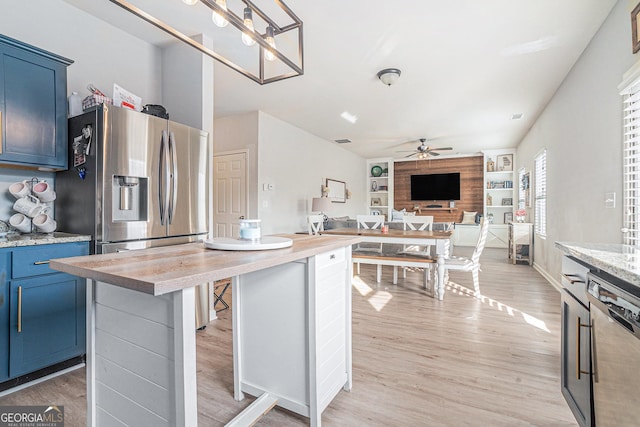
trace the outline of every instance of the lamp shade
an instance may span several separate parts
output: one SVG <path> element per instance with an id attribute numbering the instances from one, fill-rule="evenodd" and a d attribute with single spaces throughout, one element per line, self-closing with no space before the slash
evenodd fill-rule
<path id="1" fill-rule="evenodd" d="M 312 201 L 312 207 L 311 211 L 314 212 L 324 212 L 322 213 L 329 211 L 331 207 L 331 202 L 329 198 L 324 197 L 322 198 L 313 198 Z"/>

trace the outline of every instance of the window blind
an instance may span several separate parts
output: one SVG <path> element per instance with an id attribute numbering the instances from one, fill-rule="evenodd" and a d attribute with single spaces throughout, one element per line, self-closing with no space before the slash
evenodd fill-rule
<path id="1" fill-rule="evenodd" d="M 546 150 L 543 150 L 539 155 L 535 157 L 535 220 L 534 222 L 536 235 L 537 234 L 542 237 L 546 237 L 546 205 L 547 191 L 546 168 Z"/>
<path id="2" fill-rule="evenodd" d="M 640 209 L 640 84 L 640 79 L 637 79 L 622 92 L 623 98 L 623 231 L 623 243 L 639 247 Z"/>

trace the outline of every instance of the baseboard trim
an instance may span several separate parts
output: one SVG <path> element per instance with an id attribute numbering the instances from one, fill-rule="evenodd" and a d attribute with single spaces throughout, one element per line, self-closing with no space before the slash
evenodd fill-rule
<path id="1" fill-rule="evenodd" d="M 80 356 L 60 363 L 20 377 L 12 379 L 0 384 L 0 398 L 26 388 L 81 368 L 85 368 L 84 356 Z M 48 371 L 52 373 L 47 373 Z"/>
<path id="2" fill-rule="evenodd" d="M 534 261 L 533 268 L 545 278 L 558 292 L 562 292 L 562 287 L 560 283 L 556 280 L 544 269 L 538 264 Z"/>

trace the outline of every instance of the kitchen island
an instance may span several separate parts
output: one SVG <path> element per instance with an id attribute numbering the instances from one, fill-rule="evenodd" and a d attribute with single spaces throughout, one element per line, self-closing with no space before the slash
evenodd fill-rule
<path id="1" fill-rule="evenodd" d="M 290 248 L 262 251 L 220 251 L 207 249 L 200 243 L 155 248 L 138 251 L 51 260 L 51 268 L 87 278 L 87 426 L 112 425 L 196 426 L 197 422 L 194 286 L 230 277 L 233 283 L 234 396 L 238 401 L 247 393 L 256 396 L 268 396 L 280 406 L 309 417 L 312 425 L 320 425 L 322 411 L 341 389 L 351 389 L 351 246 L 360 239 L 347 237 L 286 235 L 294 241 Z"/>

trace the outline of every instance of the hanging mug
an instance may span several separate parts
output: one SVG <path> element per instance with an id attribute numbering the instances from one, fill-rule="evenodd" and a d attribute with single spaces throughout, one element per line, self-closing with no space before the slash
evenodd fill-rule
<path id="1" fill-rule="evenodd" d="M 52 185 L 45 181 L 41 181 L 33 185 L 33 189 L 32 190 L 35 196 L 42 202 L 50 202 L 56 199 L 56 194 L 53 189 Z"/>
<path id="2" fill-rule="evenodd" d="M 17 213 L 12 215 L 9 220 L 9 224 L 15 229 L 23 233 L 30 233 L 31 229 L 32 219 L 27 216 L 21 213 Z"/>
<path id="3" fill-rule="evenodd" d="M 378 190 L 378 186 L 377 181 L 373 180 L 375 181 L 372 181 L 371 185 L 372 191 L 376 191 Z"/>
<path id="4" fill-rule="evenodd" d="M 9 191 L 16 199 L 20 199 L 30 194 L 30 184 L 29 180 L 22 180 L 24 181 L 14 183 L 9 186 Z"/>
<path id="5" fill-rule="evenodd" d="M 42 233 L 49 233 L 54 232 L 57 226 L 57 222 L 47 213 L 47 209 L 43 209 L 39 214 L 35 216 L 32 220 L 33 225 Z"/>
<path id="6" fill-rule="evenodd" d="M 16 201 L 13 206 L 14 210 L 27 216 L 32 218 L 41 212 L 45 207 L 34 195 L 28 195 L 17 200 Z"/>

